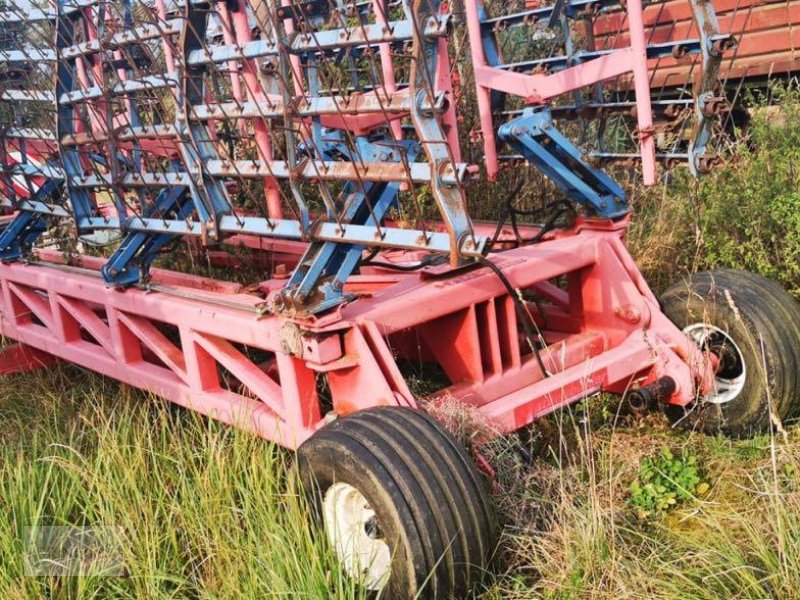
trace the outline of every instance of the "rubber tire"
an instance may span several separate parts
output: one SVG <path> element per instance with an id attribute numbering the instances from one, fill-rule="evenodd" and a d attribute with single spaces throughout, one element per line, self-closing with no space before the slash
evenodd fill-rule
<path id="1" fill-rule="evenodd" d="M 670 420 L 683 426 L 713 434 L 720 433 L 737 437 L 746 437 L 769 430 L 772 419 L 769 408 L 782 422 L 796 413 L 800 389 L 800 306 L 778 283 L 759 275 L 731 268 L 697 273 L 672 286 L 661 297 L 662 311 L 681 329 L 693 323 L 706 322 L 726 332 L 739 347 L 747 370 L 746 385 L 738 397 L 725 404 L 719 405 L 697 401 L 686 407 L 669 406 L 664 410 Z"/>
<path id="2" fill-rule="evenodd" d="M 364 410 L 334 421 L 315 434 L 298 448 L 298 463 L 303 484 L 310 492 L 317 519 L 321 523 L 321 503 L 325 493 L 334 482 L 348 483 L 361 492 L 375 512 L 384 536 L 392 550 L 391 574 L 380 597 L 393 599 L 420 598 L 442 599 L 466 597 L 483 576 L 496 546 L 498 527 L 494 506 L 487 492 L 485 481 L 462 446 L 434 420 L 420 411 L 397 407 L 378 407 Z"/>

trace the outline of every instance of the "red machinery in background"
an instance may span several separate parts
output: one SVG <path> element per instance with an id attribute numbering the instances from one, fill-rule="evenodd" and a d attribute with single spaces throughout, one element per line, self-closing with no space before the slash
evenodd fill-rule
<path id="1" fill-rule="evenodd" d="M 794 0 L 719 0 L 713 3 L 719 23 L 719 31 L 733 35 L 739 44 L 724 54 L 720 70 L 722 84 L 735 90 L 743 82 L 755 83 L 768 77 L 792 76 L 800 67 L 798 48 L 800 44 L 797 27 L 800 22 L 800 4 Z M 697 27 L 690 4 L 681 0 L 672 1 L 645 3 L 643 8 L 645 32 L 649 43 L 662 43 L 698 37 Z M 651 78 L 653 90 L 683 86 L 693 71 L 697 72 L 696 57 L 669 57 L 651 65 Z M 626 18 L 621 13 L 610 16 L 599 16 L 593 20 L 593 32 L 598 48 L 612 48 L 625 46 L 626 36 L 621 30 Z M 529 0 L 525 6 L 530 9 L 538 8 L 542 3 L 537 0 Z"/>

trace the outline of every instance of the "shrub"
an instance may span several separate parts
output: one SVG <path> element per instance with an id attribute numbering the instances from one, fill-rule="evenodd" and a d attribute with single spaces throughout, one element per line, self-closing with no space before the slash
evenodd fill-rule
<path id="1" fill-rule="evenodd" d="M 635 200 L 636 216 L 631 234 L 632 247 L 646 275 L 658 289 L 668 285 L 665 274 L 672 280 L 678 273 L 725 267 L 749 270 L 778 280 L 792 293 L 800 295 L 800 130 L 800 90 L 774 87 L 771 102 L 780 104 L 778 110 L 758 106 L 752 109 L 752 119 L 744 135 L 732 144 L 726 162 L 711 173 L 696 180 L 683 170 L 670 174 L 668 183 L 655 189 L 641 192 Z"/>

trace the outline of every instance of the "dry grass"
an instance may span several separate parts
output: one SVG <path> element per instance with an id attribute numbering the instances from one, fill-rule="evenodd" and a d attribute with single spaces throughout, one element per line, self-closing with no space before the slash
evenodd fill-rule
<path id="1" fill-rule="evenodd" d="M 800 598 L 800 553 L 800 491 L 797 468 L 800 432 L 791 432 L 785 440 L 767 437 L 739 442 L 671 431 L 655 416 L 635 427 L 606 424 L 590 425 L 592 419 L 567 412 L 552 418 L 565 441 L 529 465 L 524 465 L 508 447 L 501 453 L 506 457 L 499 500 L 507 520 L 502 547 L 502 573 L 485 596 L 495 598 Z M 629 483 L 635 478 L 642 458 L 656 453 L 664 446 L 697 455 L 712 491 L 654 519 L 642 520 L 627 503 Z"/>

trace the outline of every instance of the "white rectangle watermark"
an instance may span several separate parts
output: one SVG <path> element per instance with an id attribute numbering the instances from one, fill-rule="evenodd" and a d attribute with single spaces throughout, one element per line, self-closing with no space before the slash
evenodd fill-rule
<path id="1" fill-rule="evenodd" d="M 25 568 L 27 576 L 70 577 L 117 577 L 125 575 L 123 552 L 124 531 L 122 527 L 106 526 L 85 527 L 69 526 L 40 526 L 25 528 Z"/>

